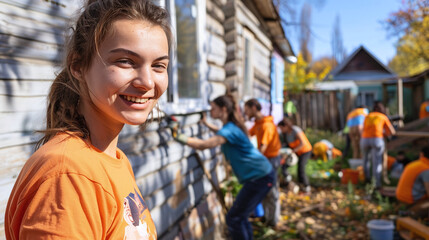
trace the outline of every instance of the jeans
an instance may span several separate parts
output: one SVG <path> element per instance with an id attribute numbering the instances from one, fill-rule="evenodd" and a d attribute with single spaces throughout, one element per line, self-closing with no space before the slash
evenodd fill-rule
<path id="1" fill-rule="evenodd" d="M 376 183 L 376 187 L 378 188 L 382 186 L 381 178 L 382 172 L 383 155 L 385 148 L 385 143 L 383 138 L 362 138 L 360 144 L 363 157 L 364 161 L 364 170 L 365 180 L 369 180 L 373 177 L 375 177 Z M 369 158 L 371 154 L 372 177 L 370 173 L 370 162 Z"/>
<path id="2" fill-rule="evenodd" d="M 238 194 L 234 203 L 233 204 L 226 217 L 226 221 L 228 228 L 230 234 L 233 240 L 249 240 L 253 239 L 253 232 L 251 224 L 248 220 L 249 215 L 254 211 L 256 207 L 265 197 L 272 187 L 276 182 L 276 176 L 274 168 L 270 173 L 263 177 L 258 179 L 248 181 L 244 183 L 242 188 Z"/>

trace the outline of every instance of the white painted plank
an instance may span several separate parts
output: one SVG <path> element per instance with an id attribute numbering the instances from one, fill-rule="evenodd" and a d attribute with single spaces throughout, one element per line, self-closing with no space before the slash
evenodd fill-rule
<path id="1" fill-rule="evenodd" d="M 19 96 L 23 97 L 24 96 L 33 96 L 48 95 L 52 82 L 44 80 L 40 81 L 34 80 L 29 81 L 27 80 L 20 80 L 12 79 L 10 80 L 0 80 L 0 95 Z"/>
<path id="2" fill-rule="evenodd" d="M 223 22 L 225 19 L 225 14 L 222 10 L 222 8 L 218 6 L 211 1 L 207 0 L 206 3 L 206 10 L 208 14 L 217 20 L 221 22 Z"/>
<path id="3" fill-rule="evenodd" d="M 206 27 L 207 31 L 215 34 L 219 36 L 223 36 L 224 34 L 224 27 L 220 22 L 209 15 L 207 15 L 206 18 Z"/>
<path id="4" fill-rule="evenodd" d="M 204 188 L 204 184 L 200 181 L 192 185 L 188 186 L 184 193 L 179 193 L 187 196 L 178 202 L 165 202 L 163 205 L 150 210 L 153 219 L 157 229 L 158 233 L 161 235 L 172 225 L 176 223 L 183 215 L 183 213 L 187 211 L 193 207 L 195 203 L 199 201 L 206 192 Z"/>
<path id="5" fill-rule="evenodd" d="M 253 58 L 253 67 L 257 69 L 260 73 L 268 78 L 269 78 L 271 69 L 270 63 L 271 65 L 270 51 L 258 41 L 255 41 L 253 47 L 254 45 Z"/>
<path id="6" fill-rule="evenodd" d="M 21 8 L 35 11 L 55 16 L 59 16 L 67 18 L 73 15 L 77 9 L 81 6 L 82 2 L 79 0 L 61 0 L 51 1 L 29 0 L 0 0 L 0 2 Z"/>
<path id="7" fill-rule="evenodd" d="M 179 181 L 182 176 L 186 176 L 190 173 L 194 171 L 194 176 L 189 179 L 185 178 L 180 181 L 182 186 L 186 184 L 186 185 L 193 181 L 196 177 L 195 172 L 197 175 L 202 174 L 201 169 L 198 164 L 194 156 L 191 156 L 181 159 L 166 166 L 143 177 L 136 177 L 136 180 L 144 196 L 147 196 L 163 188 L 168 184 Z M 205 164 L 205 168 L 211 171 L 223 159 L 218 156 L 207 156 L 207 160 L 203 163 Z M 211 154 L 209 151 L 207 154 Z"/>
<path id="8" fill-rule="evenodd" d="M 65 30 L 67 29 L 67 25 L 63 18 L 62 21 L 57 21 L 58 26 L 52 24 L 56 22 L 54 17 L 48 15 L 44 15 L 42 21 L 50 20 L 49 23 L 45 22 L 41 22 L 31 17 L 31 15 L 28 15 L 28 11 L 25 12 L 25 15 L 19 16 L 14 15 L 9 12 L 7 8 L 6 13 L 1 11 L 0 12 L 0 33 L 4 35 L 8 35 L 18 37 L 35 40 L 41 42 L 49 43 L 54 44 L 63 44 L 65 39 Z M 0 3 L 0 7 L 8 6 Z"/>
<path id="9" fill-rule="evenodd" d="M 4 113 L 0 112 L 0 134 L 19 132 L 31 132 L 44 129 L 46 126 L 46 111 L 26 111 L 24 112 L 10 112 Z"/>
<path id="10" fill-rule="evenodd" d="M 254 33 L 255 37 L 256 38 L 264 44 L 268 49 L 272 49 L 273 48 L 271 40 L 268 37 L 262 30 L 261 32 L 261 27 L 259 22 L 256 17 L 247 8 L 241 1 L 237 1 L 239 7 L 237 11 L 236 12 L 236 16 L 239 22 L 247 27 Z"/>
<path id="11" fill-rule="evenodd" d="M 19 97 L 0 95 L 0 113 L 7 112 L 15 112 L 36 111 L 34 110 L 40 111 L 38 110 L 43 111 L 46 107 L 46 105 L 47 101 L 46 96 L 35 96 L 23 97 Z"/>
<path id="12" fill-rule="evenodd" d="M 211 101 L 215 99 L 217 97 L 225 94 L 226 92 L 226 85 L 223 83 L 214 82 L 210 82 L 209 100 Z"/>
<path id="13" fill-rule="evenodd" d="M 14 146 L 21 146 L 30 145 L 35 143 L 40 139 L 41 135 L 39 134 L 35 134 L 31 132 L 27 133 L 23 132 L 18 132 L 20 133 L 12 133 L 0 134 L 0 150 L 7 149 Z"/>
<path id="14" fill-rule="evenodd" d="M 220 37 L 217 35 L 206 32 L 206 36 L 207 52 L 208 56 L 207 57 L 208 62 L 211 62 L 221 66 L 225 63 L 226 57 L 226 44 L 222 37 Z"/>
<path id="15" fill-rule="evenodd" d="M 41 61 L 36 61 L 28 59 L 18 59 L 20 58 L 8 59 L 0 58 L 0 79 L 15 79 L 38 80 L 43 80 L 45 79 L 52 80 L 56 77 L 55 73 L 60 70 L 59 66 L 51 62 Z"/>
<path id="16" fill-rule="evenodd" d="M 223 82 L 225 78 L 226 74 L 226 72 L 224 68 L 216 65 L 210 64 L 208 64 L 208 66 L 207 79 L 210 81 L 216 81 Z"/>
<path id="17" fill-rule="evenodd" d="M 36 59 L 54 61 L 60 61 L 62 58 L 61 52 L 62 50 L 60 46 L 56 44 L 45 43 L 39 42 L 33 40 L 29 40 L 9 35 L 0 35 L 0 54 L 4 56 L 18 57 Z"/>

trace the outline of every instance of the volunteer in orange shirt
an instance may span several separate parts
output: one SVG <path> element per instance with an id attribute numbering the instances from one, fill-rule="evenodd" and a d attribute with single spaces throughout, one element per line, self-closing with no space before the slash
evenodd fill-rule
<path id="1" fill-rule="evenodd" d="M 353 158 L 361 158 L 360 145 L 360 141 L 363 129 L 363 123 L 365 118 L 368 114 L 368 110 L 366 107 L 362 106 L 358 106 L 358 107 L 350 112 L 347 116 L 347 120 L 346 124 L 349 129 L 349 131 L 348 135 L 349 135 L 352 148 L 353 152 Z"/>
<path id="2" fill-rule="evenodd" d="M 268 158 L 274 169 L 279 169 L 281 158 L 279 154 L 281 146 L 279 135 L 272 116 L 264 116 L 261 112 L 262 107 L 257 99 L 249 99 L 244 106 L 244 114 L 250 119 L 254 119 L 255 123 L 253 127 L 249 131 L 249 136 L 256 136 L 259 151 Z M 277 180 L 277 186 L 272 188 L 263 202 L 265 217 L 267 224 L 273 226 L 277 224 L 280 217 L 279 185 Z"/>
<path id="3" fill-rule="evenodd" d="M 47 123 L 44 135 L 38 144 L 38 149 L 25 164 L 17 178 L 7 204 L 5 218 L 5 234 L 7 239 L 157 239 L 157 233 L 147 205 L 143 199 L 135 180 L 130 162 L 121 150 L 117 148 L 118 136 L 124 124 L 141 125 L 145 122 L 168 85 L 167 69 L 169 61 L 169 52 L 172 39 L 167 11 L 148 0 L 126 0 L 94 1 L 90 0 L 83 10 L 71 32 L 70 40 L 66 48 L 66 56 L 64 67 L 54 81 L 48 94 Z"/>
<path id="4" fill-rule="evenodd" d="M 342 156 L 342 152 L 339 149 L 335 148 L 331 142 L 325 139 L 323 139 L 314 144 L 313 149 L 313 153 L 314 157 L 318 158 L 322 158 L 326 163 L 329 160 L 331 160 Z"/>
<path id="5" fill-rule="evenodd" d="M 364 121 L 364 125 L 363 130 L 361 141 L 361 147 L 362 155 L 364 159 L 364 168 L 365 180 L 370 181 L 371 177 L 375 177 L 376 188 L 380 188 L 382 184 L 381 179 L 383 167 L 383 155 L 385 148 L 384 136 L 394 135 L 395 131 L 387 116 L 385 114 L 384 105 L 378 101 L 374 103 L 374 107 L 373 112 L 369 113 L 366 117 Z M 370 173 L 370 168 L 369 155 L 371 153 L 372 175 Z"/>
<path id="6" fill-rule="evenodd" d="M 429 117 L 429 100 L 424 101 L 420 106 L 419 117 L 419 119 L 420 119 L 424 118 Z"/>
<path id="7" fill-rule="evenodd" d="M 429 202 L 428 196 L 429 194 L 429 146 L 424 146 L 421 151 L 419 159 L 408 164 L 405 168 L 401 176 L 396 189 L 396 196 L 398 200 L 405 203 L 410 205 L 410 210 L 415 213 L 422 212 L 422 207 L 427 209 L 427 203 L 425 208 L 423 203 Z M 425 211 L 426 215 L 427 217 L 427 211 Z"/>
<path id="8" fill-rule="evenodd" d="M 304 192 L 309 193 L 311 189 L 308 178 L 305 173 L 305 167 L 308 161 L 311 156 L 312 151 L 312 147 L 306 136 L 301 128 L 293 124 L 289 118 L 285 118 L 277 124 L 281 132 L 280 140 L 284 139 L 281 144 L 290 147 L 298 157 L 298 182 L 303 186 L 301 186 Z M 286 163 L 282 169 L 285 176 L 288 176 L 287 169 L 288 167 Z"/>

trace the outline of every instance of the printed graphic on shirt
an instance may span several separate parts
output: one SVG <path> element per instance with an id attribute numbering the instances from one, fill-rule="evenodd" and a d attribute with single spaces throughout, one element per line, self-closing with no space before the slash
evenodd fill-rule
<path id="1" fill-rule="evenodd" d="M 148 209 L 146 204 L 141 196 L 135 190 L 134 193 L 130 193 L 128 196 L 124 198 L 124 218 L 128 225 L 125 230 L 125 234 L 124 239 L 129 240 L 156 240 L 156 231 Z"/>
<path id="2" fill-rule="evenodd" d="M 373 126 L 381 124 L 380 123 L 381 119 L 379 117 L 375 116 L 368 116 L 367 118 L 367 122 L 369 125 L 373 125 Z"/>

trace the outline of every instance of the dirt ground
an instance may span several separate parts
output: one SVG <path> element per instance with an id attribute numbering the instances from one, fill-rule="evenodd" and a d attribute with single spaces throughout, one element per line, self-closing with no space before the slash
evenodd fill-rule
<path id="1" fill-rule="evenodd" d="M 355 186 L 333 182 L 333 183 L 313 188 L 310 194 L 295 193 L 292 191 L 293 187 L 282 187 L 280 196 L 281 206 L 281 219 L 278 225 L 274 228 L 265 226 L 260 219 L 253 220 L 255 239 L 345 239 L 369 239 L 369 231 L 366 225 L 369 220 L 374 219 L 388 219 L 393 220 L 400 208 L 399 204 L 392 200 L 373 193 L 368 195 L 369 190 Z"/>

